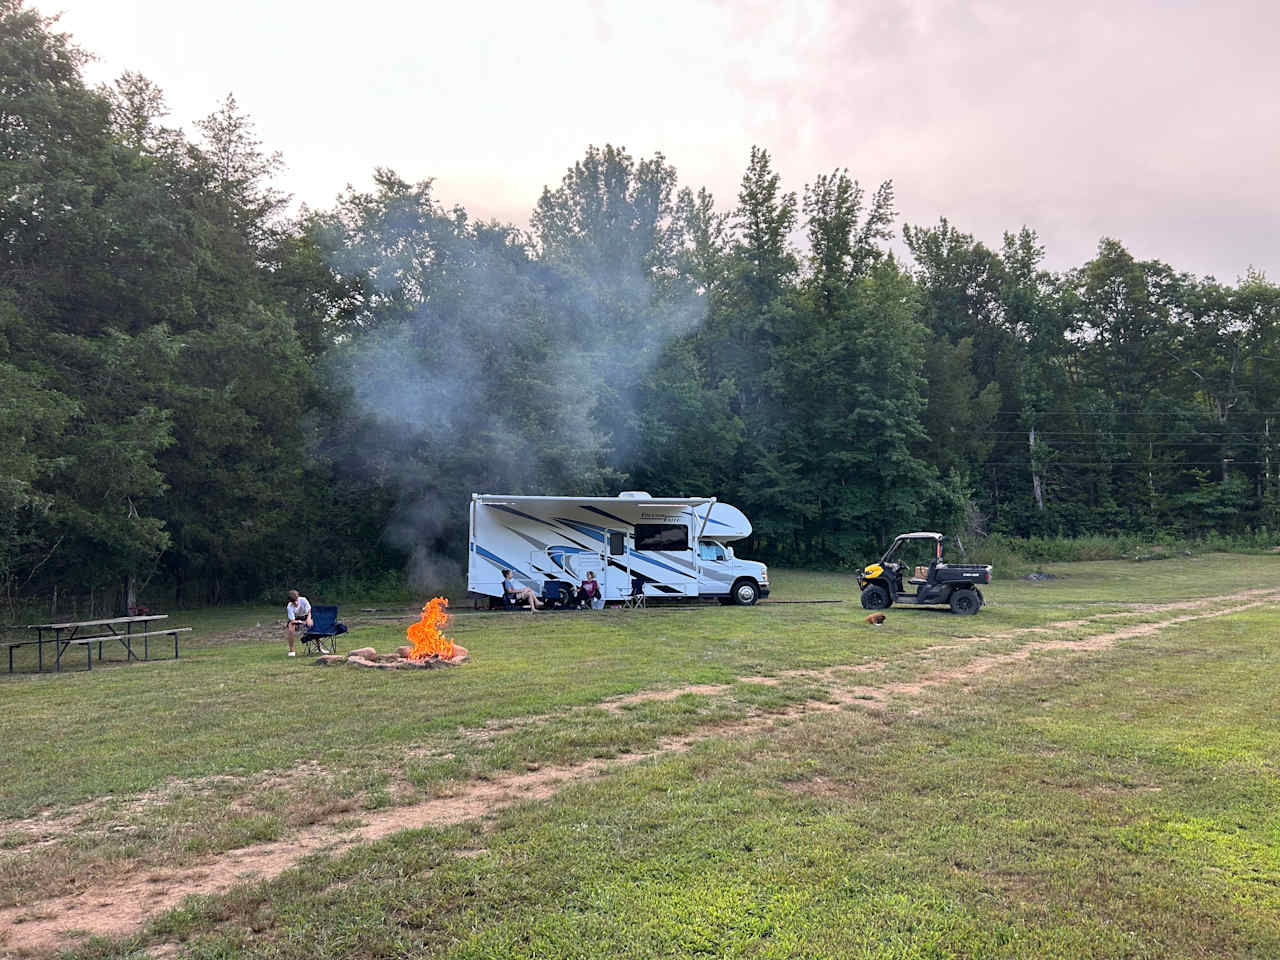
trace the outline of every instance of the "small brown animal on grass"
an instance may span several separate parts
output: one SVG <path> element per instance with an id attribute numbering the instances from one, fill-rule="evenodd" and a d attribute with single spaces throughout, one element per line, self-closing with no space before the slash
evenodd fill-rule
<path id="1" fill-rule="evenodd" d="M 885 614 L 880 612 L 869 614 L 865 619 L 867 623 L 877 626 L 883 624 L 886 618 Z"/>

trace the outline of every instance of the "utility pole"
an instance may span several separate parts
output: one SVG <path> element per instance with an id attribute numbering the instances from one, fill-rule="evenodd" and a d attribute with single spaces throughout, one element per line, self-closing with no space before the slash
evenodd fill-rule
<path id="1" fill-rule="evenodd" d="M 1270 505 L 1270 501 L 1274 496 L 1275 487 L 1271 475 L 1272 445 L 1270 429 L 1271 423 L 1271 416 L 1264 419 L 1263 466 L 1262 477 L 1262 486 L 1260 492 L 1260 499 L 1265 512 Z M 1275 518 L 1271 516 L 1271 520 L 1274 524 Z"/>
<path id="2" fill-rule="evenodd" d="M 1032 477 L 1033 493 L 1038 512 L 1043 512 L 1044 508 L 1042 483 L 1037 467 L 1035 445 L 1035 429 L 1033 425 L 1029 432 L 1029 451 Z"/>

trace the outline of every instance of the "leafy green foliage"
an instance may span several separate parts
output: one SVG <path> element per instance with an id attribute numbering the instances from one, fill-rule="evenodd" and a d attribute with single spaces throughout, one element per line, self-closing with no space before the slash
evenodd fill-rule
<path id="1" fill-rule="evenodd" d="M 86 53 L 20 0 L 0 0 L 0 506 L 0 588 L 8 602 L 96 590 L 117 607 L 154 574 L 181 602 L 277 594 L 292 582 L 378 583 L 406 569 L 419 589 L 457 578 L 472 491 L 607 494 L 632 485 L 659 494 L 713 494 L 745 509 L 756 530 L 741 552 L 798 564 L 849 566 L 906 526 L 1018 537 L 1110 534 L 1209 537 L 1280 527 L 1280 289 L 1255 272 L 1231 286 L 1136 258 L 1118 241 L 1104 238 L 1088 263 L 1056 275 L 1043 268 L 1044 247 L 1026 226 L 992 249 L 948 221 L 903 228 L 910 264 L 888 252 L 896 220 L 891 182 L 869 191 L 839 168 L 789 190 L 764 147 L 752 147 L 732 208 L 686 185 L 662 153 L 638 159 L 619 145 L 592 146 L 536 201 L 528 232 L 441 206 L 430 184 L 377 169 L 370 190 L 349 189 L 328 209 L 286 215 L 279 156 L 266 150 L 232 94 L 195 125 L 196 141 L 169 124 L 163 92 L 139 73 L 91 91 L 80 76 Z"/>

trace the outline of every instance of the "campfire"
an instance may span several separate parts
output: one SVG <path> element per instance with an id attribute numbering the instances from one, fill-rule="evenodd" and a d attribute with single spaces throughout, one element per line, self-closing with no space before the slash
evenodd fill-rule
<path id="1" fill-rule="evenodd" d="M 409 626 L 406 633 L 411 648 L 408 658 L 417 661 L 423 661 L 433 657 L 446 660 L 452 659 L 454 655 L 454 643 L 442 633 L 442 628 L 447 625 L 449 618 L 447 613 L 448 601 L 446 597 L 436 597 L 424 604 L 419 621 Z"/>
<path id="2" fill-rule="evenodd" d="M 468 651 L 443 633 L 449 622 L 448 601 L 446 597 L 435 597 L 426 603 L 422 609 L 419 620 L 407 627 L 406 636 L 409 643 L 400 647 L 392 654 L 379 654 L 372 646 L 357 649 L 346 655 L 332 654 L 319 657 L 315 663 L 321 665 L 344 664 L 365 667 L 376 667 L 386 669 L 418 669 L 458 665 L 469 659 Z"/>

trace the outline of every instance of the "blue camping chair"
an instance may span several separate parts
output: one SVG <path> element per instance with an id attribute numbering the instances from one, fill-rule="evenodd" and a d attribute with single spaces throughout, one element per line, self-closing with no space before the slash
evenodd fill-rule
<path id="1" fill-rule="evenodd" d="M 528 603 L 523 597 L 519 597 L 514 593 L 509 593 L 504 591 L 501 601 L 501 608 L 504 610 L 528 610 Z M 544 586 L 543 599 L 546 598 L 545 584 Z M 491 609 L 495 606 L 491 601 L 490 607 Z"/>
<path id="2" fill-rule="evenodd" d="M 631 590 L 629 595 L 623 598 L 623 609 L 634 609 L 645 608 L 644 579 L 632 576 L 631 581 Z"/>
<path id="3" fill-rule="evenodd" d="M 336 652 L 337 648 L 336 637 L 347 632 L 346 625 L 337 621 L 338 605 L 312 605 L 313 624 L 302 637 L 304 653 L 316 655 Z"/>
<path id="4" fill-rule="evenodd" d="M 549 580 L 544 583 L 543 592 L 543 599 L 548 607 L 555 609 L 562 609 L 568 607 L 572 602 L 573 594 L 571 585 L 555 580 Z"/>

